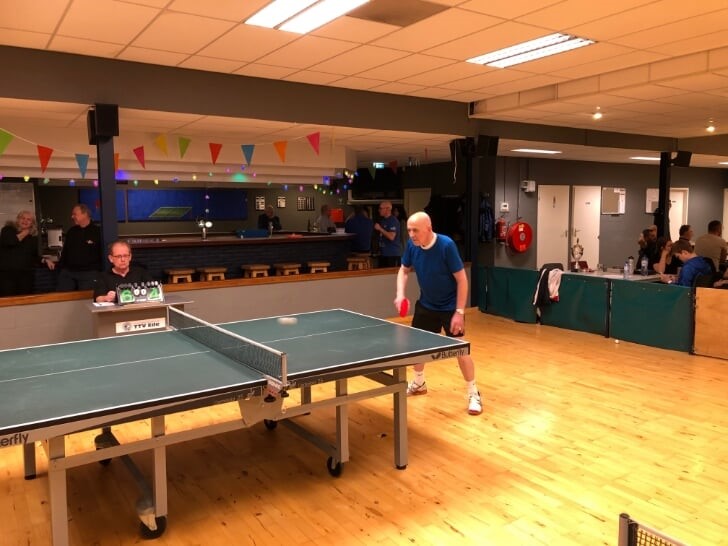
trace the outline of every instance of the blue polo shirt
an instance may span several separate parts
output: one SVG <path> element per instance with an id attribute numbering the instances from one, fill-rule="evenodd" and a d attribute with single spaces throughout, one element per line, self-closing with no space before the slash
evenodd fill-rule
<path id="1" fill-rule="evenodd" d="M 710 274 L 713 272 L 710 266 L 704 257 L 698 256 L 692 258 L 683 264 L 682 268 L 675 284 L 682 286 L 692 287 L 695 278 L 700 274 Z"/>
<path id="2" fill-rule="evenodd" d="M 386 218 L 382 217 L 378 223 L 384 230 L 391 233 L 395 233 L 395 237 L 392 241 L 380 234 L 380 252 L 382 256 L 394 256 L 398 257 L 401 255 L 402 251 L 400 243 L 400 222 L 395 216 L 391 215 Z"/>
<path id="3" fill-rule="evenodd" d="M 435 244 L 430 248 L 426 250 L 408 241 L 402 259 L 402 266 L 414 269 L 421 291 L 419 300 L 422 305 L 428 309 L 436 311 L 454 311 L 457 301 L 457 283 L 453 275 L 463 269 L 464 265 L 455 244 L 452 239 L 444 235 L 437 234 Z"/>

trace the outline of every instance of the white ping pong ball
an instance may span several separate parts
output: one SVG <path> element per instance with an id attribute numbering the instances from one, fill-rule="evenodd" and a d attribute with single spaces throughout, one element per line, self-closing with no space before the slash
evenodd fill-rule
<path id="1" fill-rule="evenodd" d="M 277 320 L 278 323 L 282 325 L 293 325 L 297 324 L 298 320 L 297 318 L 293 317 L 279 317 Z"/>
<path id="2" fill-rule="evenodd" d="M 614 340 L 615 344 L 619 344 L 620 342 L 620 340 L 618 339 L 616 339 Z"/>

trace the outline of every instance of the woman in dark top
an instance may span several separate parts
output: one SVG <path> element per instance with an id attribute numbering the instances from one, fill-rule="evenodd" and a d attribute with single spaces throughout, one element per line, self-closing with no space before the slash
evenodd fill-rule
<path id="1" fill-rule="evenodd" d="M 34 215 L 29 211 L 19 211 L 15 222 L 8 222 L 0 232 L 0 296 L 9 296 L 29 294 L 33 293 L 34 281 L 34 268 L 41 264 L 38 246 L 38 231 Z"/>

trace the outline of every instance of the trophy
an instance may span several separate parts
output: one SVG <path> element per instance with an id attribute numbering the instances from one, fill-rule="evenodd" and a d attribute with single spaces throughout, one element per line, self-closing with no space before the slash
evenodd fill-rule
<path id="1" fill-rule="evenodd" d="M 571 248 L 571 252 L 574 262 L 573 271 L 579 271 L 580 269 L 579 262 L 583 256 L 584 250 L 583 246 L 579 243 L 579 239 L 577 238 L 576 242 Z"/>

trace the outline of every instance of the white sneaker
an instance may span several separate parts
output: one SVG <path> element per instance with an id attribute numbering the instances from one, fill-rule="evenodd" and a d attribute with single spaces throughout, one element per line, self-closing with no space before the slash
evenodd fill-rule
<path id="1" fill-rule="evenodd" d="M 482 412 L 482 405 L 480 396 L 479 392 L 475 393 L 470 393 L 468 396 L 468 413 L 471 415 L 480 415 Z"/>
<path id="2" fill-rule="evenodd" d="M 407 391 L 407 396 L 414 396 L 427 394 L 427 388 L 426 383 L 419 385 L 413 381 L 408 384 Z"/>

